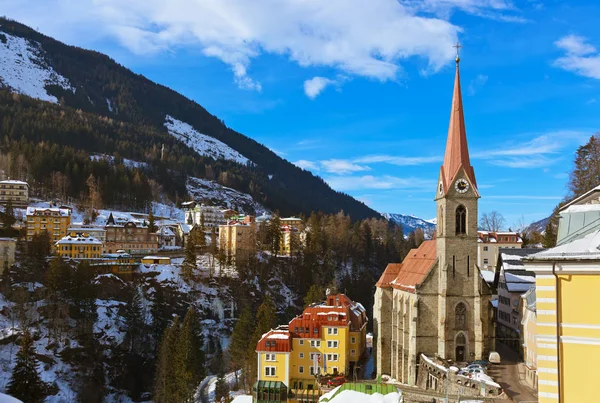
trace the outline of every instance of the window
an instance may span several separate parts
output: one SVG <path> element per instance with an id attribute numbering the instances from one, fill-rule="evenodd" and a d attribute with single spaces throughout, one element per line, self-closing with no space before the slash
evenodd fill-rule
<path id="1" fill-rule="evenodd" d="M 328 328 L 328 334 L 331 335 L 337 335 L 338 333 L 338 328 Z"/>
<path id="2" fill-rule="evenodd" d="M 466 209 L 463 205 L 459 205 L 456 210 L 456 235 L 462 235 L 466 234 Z"/>
<path id="3" fill-rule="evenodd" d="M 483 249 L 483 251 L 488 251 L 488 246 L 484 246 Z"/>
<path id="4" fill-rule="evenodd" d="M 312 340 L 310 341 L 310 345 L 311 347 L 315 347 L 319 348 L 321 345 L 321 341 L 319 340 Z"/>
<path id="5" fill-rule="evenodd" d="M 299 366 L 298 370 L 300 374 L 303 374 L 304 372 L 304 366 Z"/>
<path id="6" fill-rule="evenodd" d="M 299 340 L 299 345 L 304 345 L 304 340 Z"/>
<path id="7" fill-rule="evenodd" d="M 351 352 L 352 355 L 356 355 L 356 350 L 354 349 L 352 349 Z"/>
<path id="8" fill-rule="evenodd" d="M 302 353 L 299 353 L 299 358 L 302 359 L 304 358 L 304 353 L 300 352 Z"/>
<path id="9" fill-rule="evenodd" d="M 272 367 L 269 366 L 265 367 L 265 376 L 276 376 L 276 367 Z"/>
<path id="10" fill-rule="evenodd" d="M 334 341 L 336 340 L 332 341 L 327 341 L 327 347 L 330 348 L 337 348 L 338 346 L 338 341 Z"/>
<path id="11" fill-rule="evenodd" d="M 483 261 L 483 263 L 487 265 L 489 262 L 490 261 L 486 258 L 484 258 Z"/>
<path id="12" fill-rule="evenodd" d="M 465 333 L 461 333 L 457 335 L 456 340 L 456 345 L 466 345 L 466 338 L 464 334 Z"/>
<path id="13" fill-rule="evenodd" d="M 276 361 L 276 355 L 274 354 L 266 354 L 265 361 Z"/>
<path id="14" fill-rule="evenodd" d="M 455 311 L 455 320 L 456 328 L 464 328 L 466 323 L 466 308 L 465 304 L 461 302 L 456 306 Z"/>
<path id="15" fill-rule="evenodd" d="M 312 365 L 310 368 L 310 375 L 315 375 L 315 369 Z"/>
<path id="16" fill-rule="evenodd" d="M 351 342 L 352 344 L 356 344 L 356 338 L 355 337 L 351 337 Z"/>

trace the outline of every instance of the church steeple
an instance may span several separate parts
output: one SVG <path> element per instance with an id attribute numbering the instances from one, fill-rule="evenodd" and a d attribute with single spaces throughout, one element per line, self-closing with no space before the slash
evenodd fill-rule
<path id="1" fill-rule="evenodd" d="M 447 192 L 461 167 L 465 170 L 465 173 L 474 188 L 477 186 L 474 171 L 470 163 L 464 118 L 461 90 L 458 49 L 461 46 L 457 44 L 456 71 L 452 104 L 444 162 L 441 168 L 441 174 L 444 185 L 445 192 Z"/>

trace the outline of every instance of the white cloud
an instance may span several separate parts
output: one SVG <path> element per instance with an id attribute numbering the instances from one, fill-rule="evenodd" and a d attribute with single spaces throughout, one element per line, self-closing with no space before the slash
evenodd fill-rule
<path id="1" fill-rule="evenodd" d="M 353 163 L 346 160 L 338 159 L 332 159 L 328 160 L 319 161 L 324 170 L 329 173 L 339 174 L 343 174 L 361 171 L 367 171 L 371 169 L 367 166 Z"/>
<path id="2" fill-rule="evenodd" d="M 303 1 L 251 0 L 224 1 L 204 0 L 101 0 L 80 0 L 73 7 L 73 2 L 62 0 L 29 0 L 25 6 L 22 1 L 8 0 L 3 6 L 3 13 L 24 22 L 60 39 L 84 45 L 87 38 L 93 42 L 107 36 L 113 36 L 124 46 L 136 54 L 153 54 L 182 47 L 199 49 L 206 56 L 217 58 L 230 67 L 237 85 L 245 89 L 261 91 L 261 83 L 250 77 L 250 67 L 253 60 L 263 54 L 281 55 L 304 67 L 312 66 L 333 68 L 340 74 L 361 76 L 383 80 L 394 80 L 401 69 L 400 63 L 409 58 L 418 57 L 425 63 L 423 70 L 433 73 L 454 58 L 453 46 L 461 29 L 447 20 L 448 16 L 432 16 L 429 12 L 460 10 L 485 17 L 501 16 L 506 12 L 514 12 L 514 7 L 506 0 L 430 0 L 420 1 L 372 0 L 366 3 L 362 0 Z"/>
<path id="3" fill-rule="evenodd" d="M 325 88 L 327 86 L 334 83 L 334 81 L 330 79 L 323 77 L 317 76 L 305 81 L 304 84 L 304 91 L 307 96 L 312 99 L 315 99 Z"/>
<path id="4" fill-rule="evenodd" d="M 378 155 L 367 155 L 369 156 L 360 157 L 353 160 L 354 162 L 359 163 L 386 163 L 394 165 L 403 166 L 408 166 L 421 165 L 429 163 L 436 163 L 444 161 L 442 156 L 407 157 L 405 156 Z"/>
<path id="5" fill-rule="evenodd" d="M 509 22 L 526 22 L 527 20 L 521 16 L 518 10 L 511 1 L 505 0 L 403 0 L 403 3 L 413 9 L 433 13 L 444 18 L 448 18 L 452 11 L 457 9 L 480 17 Z"/>
<path id="6" fill-rule="evenodd" d="M 473 95 L 481 88 L 485 85 L 488 79 L 488 76 L 482 74 L 478 74 L 473 80 L 471 80 L 467 88 L 467 92 L 469 95 Z"/>
<path id="7" fill-rule="evenodd" d="M 600 79 L 600 55 L 595 47 L 587 42 L 586 38 L 575 35 L 568 35 L 555 42 L 555 45 L 566 52 L 566 55 L 559 58 L 554 61 L 554 65 L 565 70 L 570 71 L 582 76 L 591 78 Z"/>
<path id="8" fill-rule="evenodd" d="M 396 189 L 409 189 L 421 191 L 430 191 L 436 187 L 436 181 L 418 178 L 403 178 L 387 175 L 379 176 L 365 175 L 363 176 L 337 176 L 325 178 L 325 181 L 334 189 L 338 191 L 349 191 L 369 189 L 385 190 Z"/>
<path id="9" fill-rule="evenodd" d="M 295 165 L 301 168 L 306 170 L 317 171 L 319 170 L 318 164 L 314 162 L 306 160 L 299 160 L 293 163 L 295 164 Z"/>

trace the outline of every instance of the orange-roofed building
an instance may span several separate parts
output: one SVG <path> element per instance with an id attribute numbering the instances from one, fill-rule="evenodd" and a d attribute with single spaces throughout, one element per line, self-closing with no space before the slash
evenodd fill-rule
<path id="1" fill-rule="evenodd" d="M 425 241 L 417 248 L 411 250 L 401 263 L 389 263 L 377 283 L 374 305 L 374 344 L 376 364 L 378 375 L 388 375 L 403 383 L 427 387 L 433 383 L 424 369 L 419 374 L 419 368 L 426 368 L 417 361 L 421 353 L 431 357 L 436 356 L 458 362 L 487 358 L 486 354 L 494 347 L 494 323 L 490 288 L 483 279 L 477 264 L 478 252 L 478 242 L 477 223 L 479 194 L 474 170 L 470 162 L 460 83 L 459 59 L 457 58 L 453 97 L 444 159 L 435 191 L 435 198 L 437 213 L 437 226 L 434 239 Z"/>
<path id="2" fill-rule="evenodd" d="M 353 301 L 343 294 L 328 295 L 325 302 L 312 305 L 304 309 L 303 313 L 290 321 L 289 325 L 281 326 L 264 334 L 257 344 L 258 364 L 258 382 L 268 381 L 281 382 L 287 389 L 300 390 L 319 389 L 315 382 L 317 375 L 342 375 L 351 376 L 357 362 L 364 354 L 366 347 L 366 326 L 368 321 L 364 307 L 359 303 Z"/>

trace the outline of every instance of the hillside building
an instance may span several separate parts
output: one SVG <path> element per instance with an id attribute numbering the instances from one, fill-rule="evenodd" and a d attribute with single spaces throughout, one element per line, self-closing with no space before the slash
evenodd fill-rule
<path id="1" fill-rule="evenodd" d="M 596 308 L 600 303 L 600 219 L 600 186 L 565 205 L 559 211 L 560 216 L 557 247 L 531 255 L 524 259 L 525 267 L 536 274 L 536 307 L 538 396 L 540 403 L 573 402 L 591 402 L 597 400 L 594 365 L 600 361 L 600 313 Z"/>
<path id="2" fill-rule="evenodd" d="M 15 258 L 17 239 L 15 238 L 0 237 L 0 274 L 4 273 L 4 271 L 11 267 L 15 263 Z"/>
<path id="3" fill-rule="evenodd" d="M 522 248 L 523 241 L 518 232 L 500 232 L 478 231 L 478 249 L 477 264 L 481 270 L 494 270 L 498 259 L 499 249 L 504 248 L 508 248 L 515 249 Z"/>
<path id="4" fill-rule="evenodd" d="M 251 253 L 255 253 L 256 249 L 256 229 L 255 224 L 245 224 L 237 222 L 232 222 L 219 226 L 219 247 L 228 262 L 232 263 L 241 264 L 247 260 Z"/>
<path id="5" fill-rule="evenodd" d="M 143 224 L 137 224 L 133 222 L 129 222 L 122 224 L 116 224 L 111 212 L 105 228 L 106 230 L 106 237 L 105 250 L 109 253 L 114 253 L 119 251 L 123 251 L 130 254 L 142 254 L 155 253 L 158 249 L 158 237 L 156 232 L 150 232 L 149 227 Z"/>
<path id="6" fill-rule="evenodd" d="M 101 256 L 103 248 L 102 242 L 86 233 L 77 233 L 73 232 L 56 242 L 55 246 L 56 254 L 61 257 L 80 260 L 89 259 L 97 259 Z"/>
<path id="7" fill-rule="evenodd" d="M 27 182 L 15 180 L 2 180 L 0 183 L 0 205 L 6 205 L 10 201 L 13 207 L 23 208 L 27 207 L 29 200 L 29 186 Z"/>
<path id="8" fill-rule="evenodd" d="M 176 246 L 176 235 L 174 231 L 168 226 L 160 226 L 157 232 L 158 240 L 159 247 L 172 247 Z"/>
<path id="9" fill-rule="evenodd" d="M 302 314 L 291 320 L 288 325 L 281 326 L 263 335 L 256 347 L 258 358 L 258 382 L 274 381 L 279 388 L 289 390 L 294 395 L 308 389 L 318 389 L 315 375 L 341 375 L 352 376 L 355 365 L 365 352 L 367 317 L 364 307 L 359 303 L 351 301 L 345 294 L 329 295 L 324 303 L 311 305 L 304 310 Z"/>
<path id="10" fill-rule="evenodd" d="M 198 204 L 195 202 L 188 202 L 181 204 L 185 211 L 185 223 L 192 225 L 201 226 L 202 220 L 205 228 L 217 228 L 221 225 L 226 224 L 231 217 L 239 214 L 236 211 L 217 206 L 211 206 L 203 204 Z"/>
<path id="11" fill-rule="evenodd" d="M 454 90 L 444 162 L 441 166 L 435 199 L 437 206 L 437 227 L 434 239 L 425 241 L 416 249 L 411 250 L 402 263 L 390 263 L 377 283 L 374 307 L 374 328 L 376 365 L 378 375 L 388 374 L 402 383 L 416 385 L 418 376 L 427 380 L 427 374 L 417 374 L 417 367 L 427 371 L 427 365 L 420 366 L 420 354 L 431 357 L 435 356 L 460 362 L 486 358 L 488 352 L 494 348 L 494 321 L 491 300 L 492 292 L 480 273 L 477 263 L 478 249 L 478 204 L 479 194 L 474 170 L 470 163 L 464 119 L 460 82 L 459 61 L 457 57 Z"/>
<path id="12" fill-rule="evenodd" d="M 85 233 L 94 238 L 100 241 L 103 245 L 106 241 L 106 231 L 103 227 L 99 227 L 90 225 L 71 225 L 67 230 L 67 234 L 74 233 Z"/>
<path id="13" fill-rule="evenodd" d="M 48 233 L 51 243 L 54 244 L 67 235 L 67 229 L 70 227 L 71 213 L 70 209 L 60 208 L 46 208 L 28 207 L 26 211 L 27 225 L 27 241 L 32 241 L 34 235 L 39 235 L 45 231 Z"/>
<path id="14" fill-rule="evenodd" d="M 297 228 L 288 226 L 282 226 L 281 229 L 280 245 L 280 249 L 279 254 L 283 256 L 292 256 L 298 253 L 301 243 L 302 234 Z"/>

